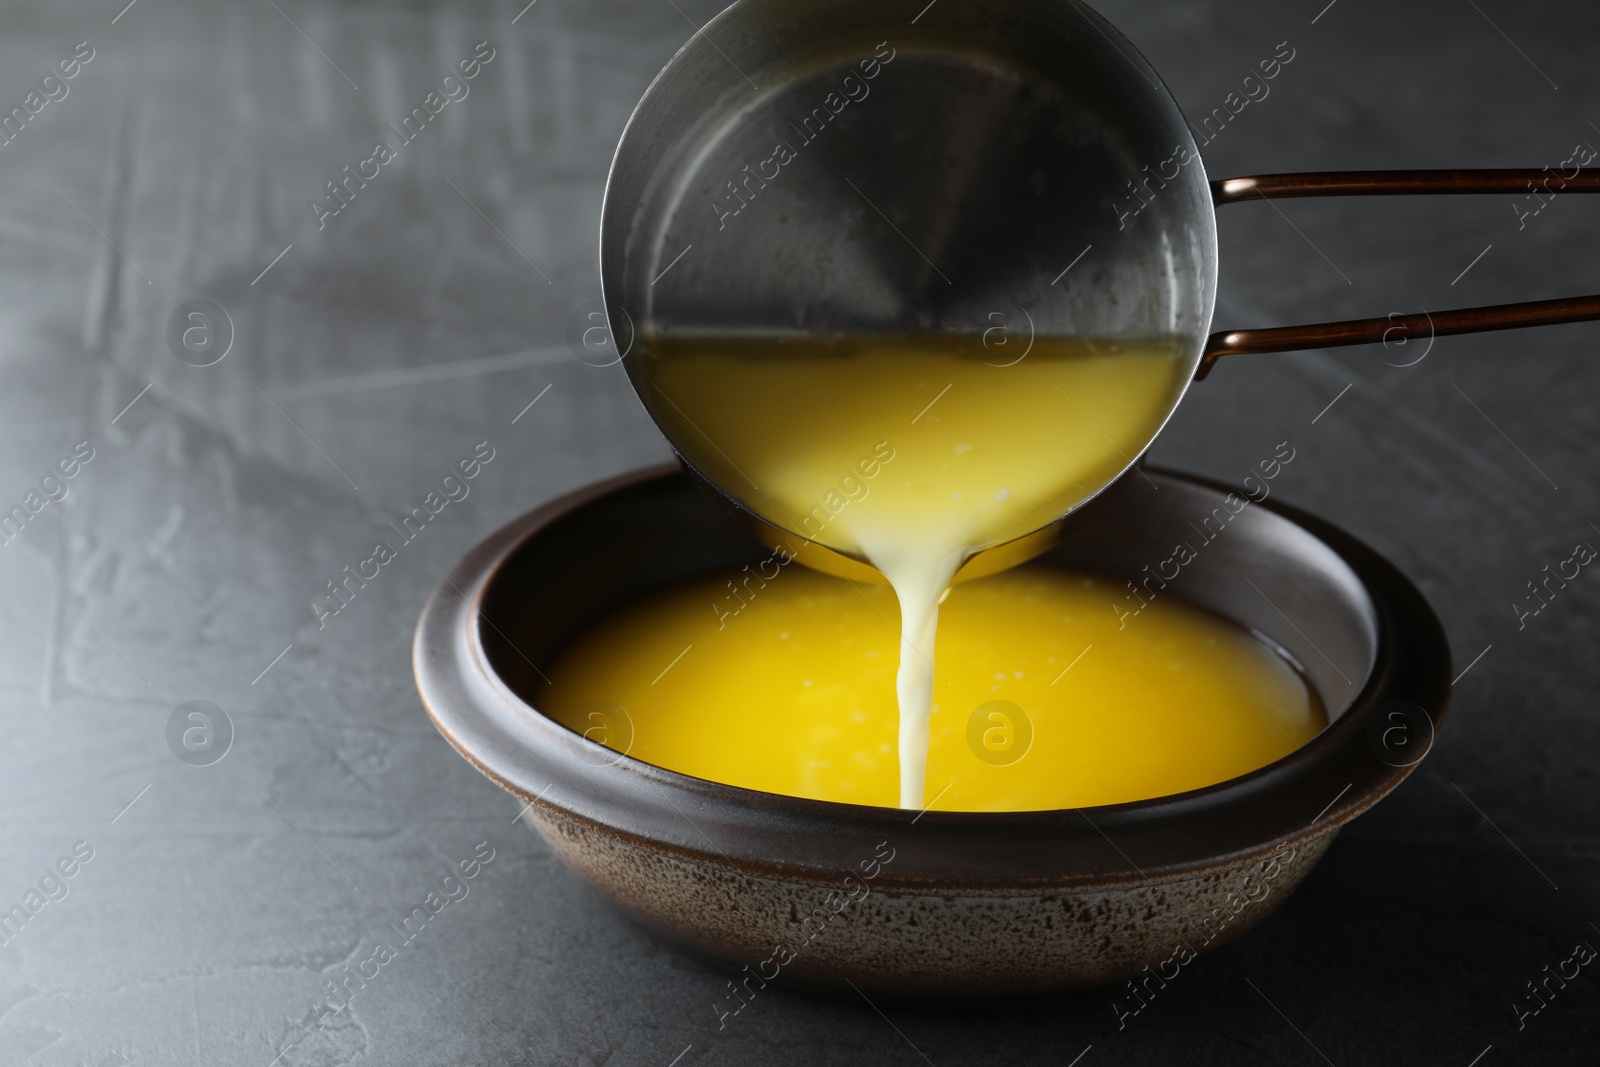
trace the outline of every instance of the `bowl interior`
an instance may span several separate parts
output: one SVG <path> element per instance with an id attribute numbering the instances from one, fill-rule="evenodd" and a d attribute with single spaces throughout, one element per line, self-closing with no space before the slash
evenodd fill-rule
<path id="1" fill-rule="evenodd" d="M 1351 566 L 1313 532 L 1245 498 L 1194 481 L 1152 477 L 1136 470 L 1071 518 L 1057 545 L 1037 561 L 1125 582 L 1125 610 L 1136 611 L 1143 600 L 1172 595 L 1210 609 L 1260 634 L 1295 660 L 1321 699 L 1332 725 L 1344 715 L 1362 691 L 1377 661 L 1379 631 L 1373 598 Z M 541 529 L 538 551 L 513 552 L 486 588 L 479 635 L 489 664 L 511 690 L 537 710 L 543 681 L 534 664 L 550 660 L 576 634 L 606 614 L 654 589 L 705 572 L 756 561 L 771 552 L 748 533 L 744 521 L 721 497 L 687 477 L 640 482 L 625 492 L 600 496 Z"/>

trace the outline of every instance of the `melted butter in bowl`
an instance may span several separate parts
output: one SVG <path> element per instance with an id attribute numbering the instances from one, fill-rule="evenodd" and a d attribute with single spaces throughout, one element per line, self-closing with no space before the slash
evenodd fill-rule
<path id="1" fill-rule="evenodd" d="M 1112 581 L 1036 564 L 956 585 L 940 608 L 939 655 L 933 678 L 927 770 L 928 796 L 935 811 L 1023 811 L 1116 804 L 1198 789 L 1249 773 L 1299 748 L 1327 724 L 1322 704 L 1294 666 L 1279 650 L 1222 616 L 1168 596 L 1123 621 L 1114 609 L 1122 590 Z M 895 596 L 889 588 L 822 575 L 791 564 L 766 583 L 744 571 L 698 577 L 626 605 L 575 637 L 547 669 L 551 682 L 541 706 L 556 721 L 649 763 L 700 778 L 781 795 L 891 807 L 899 800 L 895 683 L 899 645 Z"/>

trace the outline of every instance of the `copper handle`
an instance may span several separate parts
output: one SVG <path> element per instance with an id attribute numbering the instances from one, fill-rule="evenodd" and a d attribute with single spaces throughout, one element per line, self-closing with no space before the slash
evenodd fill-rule
<path id="1" fill-rule="evenodd" d="M 1277 328 L 1218 332 L 1208 337 L 1194 378 L 1205 379 L 1218 357 L 1233 354 L 1282 352 L 1383 342 L 1398 333 L 1403 339 L 1427 329 L 1429 337 L 1523 327 L 1600 320 L 1599 295 L 1561 299 Z M 1512 169 L 1326 172 L 1276 174 L 1212 181 L 1211 188 L 1216 205 L 1263 199 L 1322 196 L 1523 193 L 1540 184 L 1548 192 L 1600 192 L 1600 168 L 1577 168 L 1572 177 L 1548 170 Z"/>

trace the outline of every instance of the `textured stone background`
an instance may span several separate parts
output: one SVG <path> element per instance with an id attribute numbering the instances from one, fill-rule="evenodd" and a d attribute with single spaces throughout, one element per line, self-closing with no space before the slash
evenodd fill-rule
<path id="1" fill-rule="evenodd" d="M 425 719 L 409 679 L 410 628 L 432 583 L 469 545 L 512 516 L 567 489 L 668 454 L 619 373 L 574 361 L 562 340 L 568 312 L 596 294 L 595 238 L 605 165 L 633 102 L 716 1 L 554 0 L 491 3 L 57 0 L 0 6 L 0 103 L 8 110 L 80 39 L 96 57 L 0 154 L 0 507 L 8 508 L 80 440 L 96 457 L 0 555 L 0 827 L 0 903 L 10 906 L 80 839 L 95 855 L 0 953 L 0 1063 L 54 1065 L 487 1064 L 655 1065 L 1064 1064 L 1593 1063 L 1600 1034 L 1595 963 L 1519 1031 L 1511 1005 L 1524 983 L 1600 934 L 1594 578 L 1583 577 L 1519 631 L 1511 604 L 1529 580 L 1599 533 L 1596 325 L 1440 341 L 1422 364 L 1379 348 L 1231 360 L 1194 392 L 1155 449 L 1155 460 L 1235 480 L 1285 438 L 1299 451 L 1276 491 L 1339 522 L 1392 557 L 1434 599 L 1463 668 L 1450 727 L 1419 774 L 1345 834 L 1299 894 L 1255 936 L 1191 965 L 1119 1033 L 1108 992 L 1011 1010 L 921 1012 L 766 993 L 719 1034 L 712 1010 L 725 979 L 658 946 L 587 893 L 514 818 L 518 807 L 449 750 Z M 1209 111 L 1284 39 L 1297 58 L 1204 154 L 1212 175 L 1309 168 L 1559 164 L 1581 140 L 1600 145 L 1600 11 L 1559 0 L 1339 0 L 1316 19 L 1326 0 L 1105 0 L 1101 8 L 1145 50 L 1191 115 Z M 1224 212 L 1221 326 L 1246 326 L 1600 291 L 1599 202 L 1564 195 L 1519 231 L 1511 197 L 1248 204 Z M 498 52 L 471 90 L 320 233 L 305 201 L 483 38 Z M 320 633 L 307 603 L 483 439 L 498 451 L 464 503 L 452 505 Z M 495 859 L 325 1030 L 312 1032 L 311 1006 L 338 969 L 360 959 L 483 841 Z M 221 302 L 237 331 L 229 357 L 203 370 L 175 360 L 163 336 L 173 308 L 197 296 Z M 168 750 L 167 719 L 190 699 L 224 707 L 237 735 L 221 763 L 187 767 Z"/>

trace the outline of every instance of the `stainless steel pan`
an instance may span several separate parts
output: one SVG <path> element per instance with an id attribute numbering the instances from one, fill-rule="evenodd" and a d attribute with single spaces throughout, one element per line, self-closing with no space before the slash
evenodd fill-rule
<path id="1" fill-rule="evenodd" d="M 1211 332 L 1218 270 L 1215 204 L 1309 195 L 1522 192 L 1552 176 L 1546 171 L 1439 171 L 1306 174 L 1208 180 L 1191 125 L 1146 59 L 1103 17 L 1075 0 L 938 0 L 924 8 L 879 0 L 738 0 L 696 33 L 658 75 L 636 108 L 617 149 L 605 194 L 599 260 L 608 315 L 627 370 L 651 414 L 662 401 L 644 386 L 647 360 L 637 339 L 678 331 L 743 334 L 952 332 L 980 335 L 1002 323 L 1010 333 L 1112 338 L 1178 337 L 1197 379 L 1223 354 L 1315 348 L 1598 318 L 1600 296 L 1275 329 Z M 1600 191 L 1600 174 L 1577 168 L 1559 178 L 1565 191 Z M 1262 81 L 1281 73 L 1281 56 L 1261 62 Z M 700 442 L 673 440 L 692 465 Z M 1228 119 L 1224 113 L 1203 117 L 1203 129 Z"/>

